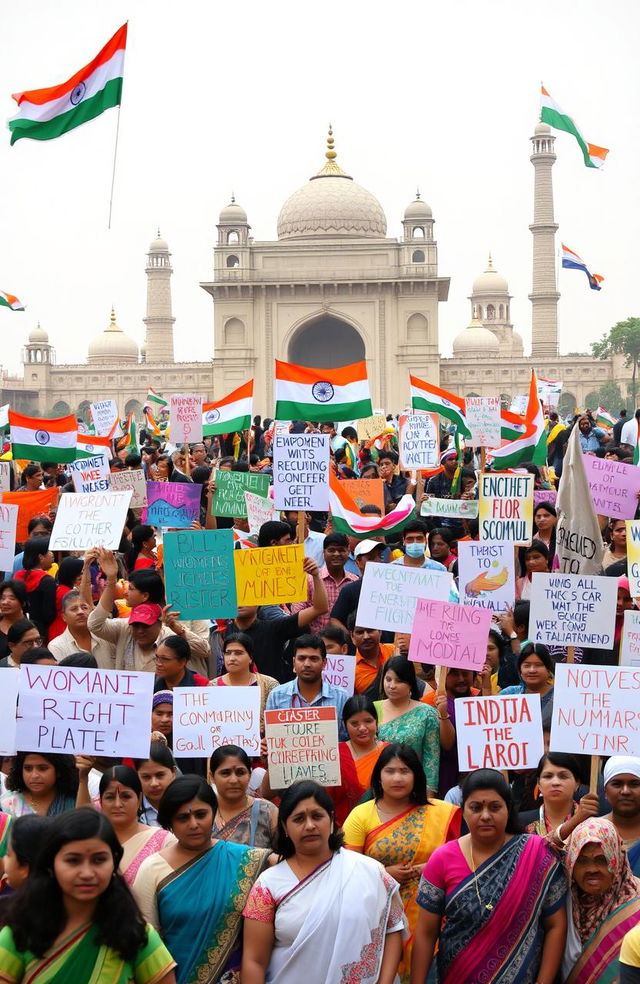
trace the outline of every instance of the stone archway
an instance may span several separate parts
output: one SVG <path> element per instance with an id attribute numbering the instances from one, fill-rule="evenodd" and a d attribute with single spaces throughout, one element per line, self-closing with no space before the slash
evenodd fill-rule
<path id="1" fill-rule="evenodd" d="M 365 360 L 366 354 L 364 341 L 358 331 L 347 322 L 329 314 L 318 317 L 300 327 L 291 340 L 288 347 L 288 362 L 295 364 L 315 368 L 334 368 Z"/>

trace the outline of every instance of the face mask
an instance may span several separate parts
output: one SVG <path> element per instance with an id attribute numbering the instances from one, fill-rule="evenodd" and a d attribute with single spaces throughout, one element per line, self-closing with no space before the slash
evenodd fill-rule
<path id="1" fill-rule="evenodd" d="M 418 542 L 410 543 L 405 545 L 405 552 L 408 557 L 413 558 L 419 558 L 425 555 L 425 544 Z"/>

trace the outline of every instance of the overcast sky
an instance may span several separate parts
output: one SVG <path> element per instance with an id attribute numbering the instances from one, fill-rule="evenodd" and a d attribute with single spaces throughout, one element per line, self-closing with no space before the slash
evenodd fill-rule
<path id="1" fill-rule="evenodd" d="M 635 0 L 518 3 L 511 0 L 474 0 L 322 3 L 201 0 L 54 0 L 24 0 L 1 6 L 3 56 L 0 62 L 0 107 L 6 119 L 15 113 L 11 92 L 61 83 L 88 62 L 127 18 L 129 26 L 112 229 L 107 222 L 117 109 L 51 142 L 22 140 L 10 148 L 8 129 L 0 143 L 1 198 L 0 288 L 17 294 L 28 307 L 23 315 L 0 309 L 3 367 L 16 370 L 29 329 L 40 319 L 56 349 L 58 363 L 85 361 L 88 341 L 107 325 L 112 302 L 121 328 L 142 343 L 146 298 L 145 253 L 159 226 L 172 251 L 176 358 L 208 361 L 213 355 L 212 299 L 197 285 L 211 276 L 217 217 L 233 191 L 247 212 L 255 239 L 275 239 L 278 213 L 286 198 L 322 166 L 327 123 L 332 121 L 340 165 L 382 202 L 390 236 L 400 236 L 402 214 L 418 186 L 433 210 L 441 275 L 452 277 L 448 303 L 440 304 L 440 350 L 450 355 L 452 339 L 470 320 L 469 292 L 473 278 L 485 268 L 488 250 L 510 284 L 513 323 L 530 348 L 531 235 L 533 180 L 529 140 L 538 118 L 540 81 L 578 124 L 587 140 L 611 149 L 604 171 L 585 169 L 577 143 L 568 134 L 557 133 L 554 190 L 559 237 L 606 278 L 601 293 L 592 292 L 583 273 L 560 272 L 560 351 L 583 351 L 615 322 L 640 312 L 638 261 L 640 235 L 639 128 L 640 75 L 637 64 L 640 6 Z"/>

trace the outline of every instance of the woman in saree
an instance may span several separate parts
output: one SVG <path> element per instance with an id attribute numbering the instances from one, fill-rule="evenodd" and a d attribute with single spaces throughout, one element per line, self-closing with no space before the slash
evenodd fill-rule
<path id="1" fill-rule="evenodd" d="M 159 823 L 166 829 L 171 828 L 177 841 L 144 861 L 133 886 L 133 893 L 145 918 L 160 931 L 177 964 L 176 977 L 178 984 L 238 984 L 240 979 L 242 911 L 254 882 L 268 862 L 269 852 L 221 840 L 212 840 L 212 831 L 217 805 L 216 797 L 210 786 L 198 776 L 187 775 L 176 778 L 163 795 L 158 812 Z"/>
<path id="2" fill-rule="evenodd" d="M 145 923 L 119 871 L 122 849 L 107 817 L 91 808 L 80 808 L 51 820 L 28 878 L 18 891 L 8 915 L 7 925 L 0 931 L 0 983 L 5 984 L 127 984 L 175 984 L 174 961 L 155 930 Z"/>
<path id="3" fill-rule="evenodd" d="M 225 745 L 216 749 L 210 758 L 210 774 L 216 791 L 217 807 L 214 819 L 213 837 L 252 847 L 273 849 L 278 814 L 277 807 L 268 800 L 248 796 L 248 789 L 251 776 L 251 762 L 244 750 L 234 745 Z"/>
<path id="4" fill-rule="evenodd" d="M 619 956 L 624 936 L 640 920 L 640 880 L 633 875 L 619 835 L 611 822 L 603 818 L 591 818 L 582 823 L 573 834 L 566 851 L 565 866 L 570 885 L 570 894 L 568 902 L 568 932 L 563 965 L 563 980 L 568 984 L 617 984 L 620 978 Z"/>
<path id="5" fill-rule="evenodd" d="M 438 943 L 437 964 L 439 984 L 548 984 L 554 981 L 561 964 L 566 935 L 566 876 L 546 840 L 536 835 L 519 833 L 510 788 L 501 773 L 488 768 L 469 773 L 462 786 L 463 817 L 470 833 L 435 850 L 424 868 L 418 891 L 419 912 L 412 955 L 411 984 L 425 984 Z"/>
<path id="6" fill-rule="evenodd" d="M 337 833 L 332 801 L 323 786 L 303 779 L 285 790 L 280 803 L 277 850 L 282 860 L 260 876 L 250 893 L 244 912 L 244 949 L 242 965 L 242 984 L 300 984 L 306 980 L 335 984 L 342 981 L 363 984 L 394 984 L 401 955 L 404 920 L 397 882 L 374 860 L 342 849 L 342 836 Z"/>
<path id="7" fill-rule="evenodd" d="M 428 800 L 425 775 L 416 753 L 408 745 L 392 744 L 384 748 L 373 771 L 371 785 L 374 799 L 355 807 L 345 822 L 343 829 L 346 848 L 365 854 L 380 862 L 388 873 L 400 884 L 400 893 L 411 936 L 405 940 L 399 974 L 402 984 L 409 983 L 413 935 L 418 916 L 417 891 L 422 869 L 436 848 L 460 836 L 461 814 L 459 807 L 439 800 Z"/>
<path id="8" fill-rule="evenodd" d="M 536 819 L 527 825 L 526 831 L 546 837 L 558 846 L 562 846 L 568 839 L 579 824 L 590 817 L 597 816 L 600 810 L 599 797 L 594 793 L 587 793 L 576 803 L 575 796 L 581 784 L 581 779 L 578 761 L 573 755 L 549 751 L 539 761 L 536 773 L 537 784 L 542 802 Z"/>
<path id="9" fill-rule="evenodd" d="M 340 763 L 341 785 L 326 788 L 333 801 L 337 823 L 340 828 L 351 811 L 360 801 L 370 788 L 372 772 L 382 750 L 388 744 L 379 739 L 377 712 L 373 702 L 365 695 L 360 694 L 349 698 L 343 709 L 342 720 L 348 735 L 348 741 L 340 742 L 338 747 Z"/>

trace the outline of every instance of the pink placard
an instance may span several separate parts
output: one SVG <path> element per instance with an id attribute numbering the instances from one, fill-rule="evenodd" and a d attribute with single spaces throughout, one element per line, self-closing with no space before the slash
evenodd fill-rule
<path id="1" fill-rule="evenodd" d="M 640 490 L 640 468 L 634 465 L 584 454 L 583 460 L 593 502 L 596 513 L 610 518 L 623 519 L 633 519 L 638 505 L 638 494 Z"/>
<path id="2" fill-rule="evenodd" d="M 416 606 L 409 648 L 409 659 L 428 664 L 480 671 L 486 661 L 487 640 L 493 612 L 477 607 L 419 598 Z"/>
<path id="3" fill-rule="evenodd" d="M 542 502 L 548 502 L 555 505 L 557 497 L 557 490 L 552 490 L 534 489 L 533 496 L 533 504 L 534 512 L 539 504 Z"/>

